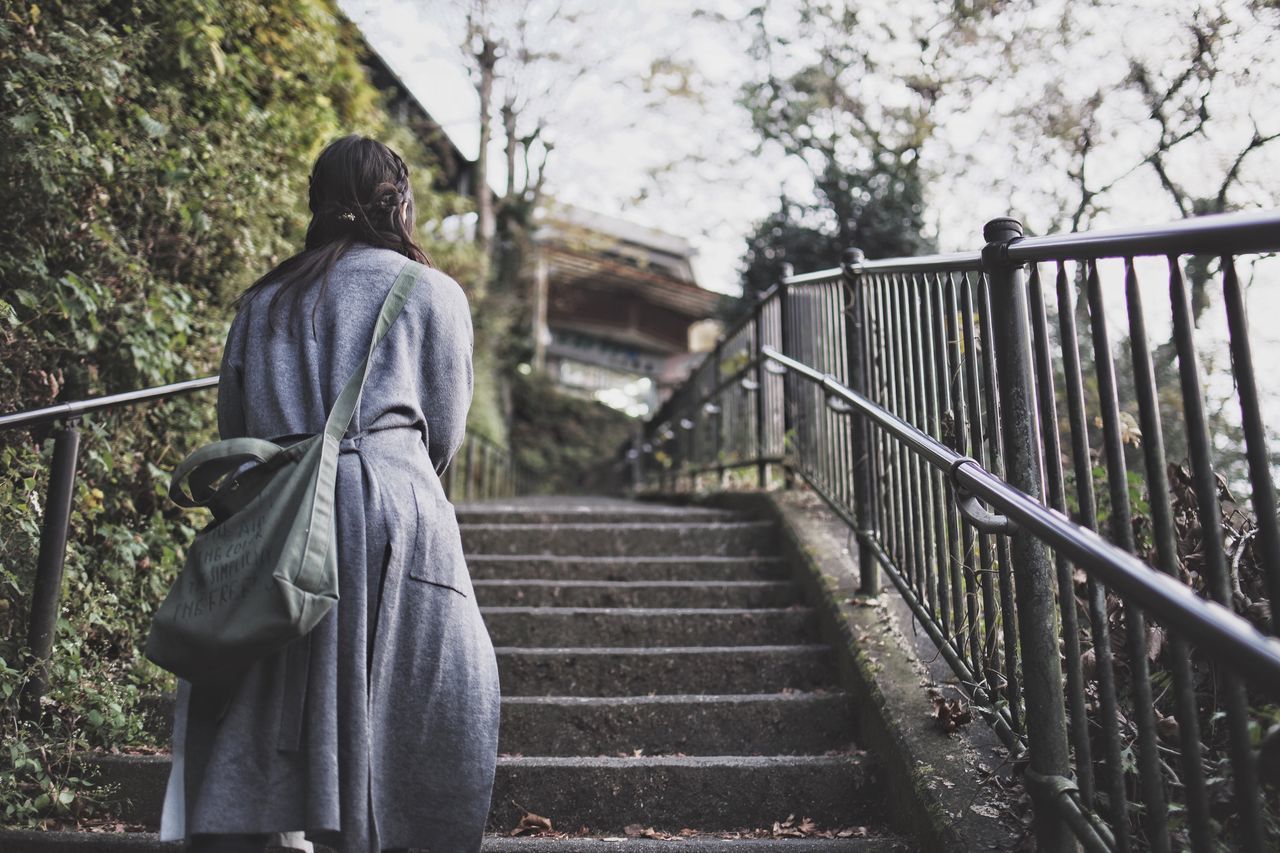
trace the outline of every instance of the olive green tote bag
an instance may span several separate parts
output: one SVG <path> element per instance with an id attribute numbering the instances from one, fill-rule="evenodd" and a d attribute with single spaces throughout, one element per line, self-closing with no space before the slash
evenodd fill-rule
<path id="1" fill-rule="evenodd" d="M 177 580 L 154 616 L 145 655 L 163 668 L 194 683 L 230 684 L 253 663 L 308 633 L 338 600 L 338 572 L 335 542 L 335 490 L 339 445 L 351 422 L 375 349 L 399 314 L 425 266 L 410 260 L 395 282 L 382 307 L 367 354 L 346 383 L 329 414 L 323 432 L 286 446 L 255 438 L 236 438 L 213 443 L 196 450 L 173 472 L 169 496 L 182 507 L 208 507 L 215 517 L 193 540 Z"/>

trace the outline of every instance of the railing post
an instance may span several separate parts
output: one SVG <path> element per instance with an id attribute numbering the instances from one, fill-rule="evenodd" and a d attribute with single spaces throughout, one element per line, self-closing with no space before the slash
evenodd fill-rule
<path id="1" fill-rule="evenodd" d="M 1010 537 L 1012 569 L 1014 575 L 1023 670 L 1023 689 L 1030 762 L 1025 778 L 1034 806 L 1034 828 L 1038 851 L 1065 853 L 1079 848 L 1054 799 L 1066 795 L 1059 786 L 1073 782 L 1068 749 L 1057 611 L 1054 596 L 1055 575 L 1046 547 L 1029 532 L 1015 530 Z M 1006 476 L 1010 485 L 1043 502 L 1042 475 L 1026 286 L 1021 267 L 1007 261 L 1007 246 L 1023 236 L 1022 226 L 1016 219 L 1002 218 L 989 221 L 984 229 L 983 269 L 988 278 L 992 308 L 990 333 L 993 339 L 999 389 Z"/>
<path id="2" fill-rule="evenodd" d="M 712 401 L 716 407 L 714 418 L 715 429 L 713 451 L 715 457 L 717 474 L 717 487 L 722 490 L 725 485 L 725 470 L 723 456 L 723 405 L 720 400 L 721 395 L 717 394 Z M 713 354 L 713 388 L 719 386 L 722 380 L 722 351 L 725 338 L 719 335 Z"/>
<path id="3" fill-rule="evenodd" d="M 493 447 L 487 441 L 482 448 L 482 493 L 481 497 L 486 500 L 493 498 Z"/>
<path id="4" fill-rule="evenodd" d="M 863 416 L 853 415 L 850 427 L 850 456 L 852 460 L 852 493 L 854 516 L 858 541 L 858 560 L 860 579 L 859 593 L 869 596 L 879 595 L 879 565 L 866 539 L 870 526 L 871 488 L 869 458 L 869 425 Z M 862 250 L 851 248 L 844 251 L 842 266 L 848 297 L 845 319 L 846 364 L 849 387 L 858 394 L 869 397 L 865 360 L 863 316 L 863 294 L 861 268 L 864 257 Z"/>
<path id="5" fill-rule="evenodd" d="M 631 449 L 628 454 L 630 465 L 631 485 L 630 496 L 635 497 L 641 491 L 643 475 L 642 426 L 638 422 L 633 425 L 631 441 Z"/>
<path id="6" fill-rule="evenodd" d="M 29 720 L 39 716 L 42 698 L 48 686 L 48 669 L 57 627 L 60 594 L 72 504 L 80 439 L 77 421 L 71 419 L 56 434 L 29 619 L 28 644 L 34 669 L 25 687 L 21 705 Z"/>
<path id="7" fill-rule="evenodd" d="M 784 479 L 784 489 L 791 489 L 794 484 L 794 474 L 788 460 L 787 450 L 788 442 L 792 440 L 794 426 L 788 392 L 791 376 L 789 372 L 782 376 L 783 443 L 781 456 Z M 784 278 L 779 282 L 778 289 L 780 325 L 780 335 L 779 348 L 782 354 L 791 357 L 796 356 L 791 341 L 789 310 L 789 287 L 786 280 L 793 272 L 790 264 L 785 264 L 784 269 Z"/>
<path id="8" fill-rule="evenodd" d="M 464 447 L 464 479 L 463 500 L 471 500 L 473 495 L 473 480 L 472 451 L 473 441 L 467 441 Z"/>
<path id="9" fill-rule="evenodd" d="M 765 298 L 759 298 L 754 307 L 754 316 L 753 355 L 756 366 L 755 373 L 756 388 L 754 392 L 755 396 L 755 420 L 757 467 L 758 488 L 762 490 L 767 488 L 767 472 L 765 436 L 765 375 L 762 352 L 764 327 L 764 312 Z"/>

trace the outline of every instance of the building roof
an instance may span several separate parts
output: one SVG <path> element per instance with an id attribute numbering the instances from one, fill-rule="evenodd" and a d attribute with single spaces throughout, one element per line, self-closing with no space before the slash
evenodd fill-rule
<path id="1" fill-rule="evenodd" d="M 601 234 L 605 234 L 635 245 L 658 250 L 682 258 L 690 258 L 698 252 L 687 239 L 656 229 L 640 225 L 622 218 L 589 210 L 578 206 L 557 203 L 549 207 L 543 218 L 544 226 L 553 228 L 557 225 L 568 225 L 581 227 Z"/>

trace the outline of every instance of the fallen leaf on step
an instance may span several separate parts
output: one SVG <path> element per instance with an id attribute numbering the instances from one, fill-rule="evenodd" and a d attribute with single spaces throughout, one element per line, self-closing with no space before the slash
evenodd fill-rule
<path id="1" fill-rule="evenodd" d="M 972 722 L 972 712 L 966 703 L 958 699 L 949 700 L 940 695 L 934 695 L 932 699 L 933 711 L 932 715 L 944 733 L 950 734 L 955 732 L 959 727 Z"/>
<path id="2" fill-rule="evenodd" d="M 524 813 L 517 825 L 510 833 L 513 836 L 528 835 L 552 832 L 552 824 L 549 819 L 526 810 L 517 805 Z"/>
<path id="3" fill-rule="evenodd" d="M 651 827 L 645 827 L 640 824 L 630 824 L 623 828 L 628 837 L 633 838 L 668 839 L 673 837 L 669 834 L 664 832 L 660 832 Z"/>

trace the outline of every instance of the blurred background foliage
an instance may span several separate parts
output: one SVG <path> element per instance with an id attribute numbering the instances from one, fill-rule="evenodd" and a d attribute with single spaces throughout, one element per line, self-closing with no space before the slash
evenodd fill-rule
<path id="1" fill-rule="evenodd" d="M 630 438 L 635 421 L 624 413 L 593 400 L 583 399 L 559 392 L 549 375 L 514 373 L 511 380 L 513 411 L 510 430 L 510 440 L 523 494 L 598 494 L 616 485 L 616 474 L 611 467 L 617 461 L 616 452 Z"/>
<path id="2" fill-rule="evenodd" d="M 352 131 L 375 136 L 402 153 L 412 170 L 424 248 L 473 295 L 482 266 L 474 246 L 435 239 L 429 225 L 470 207 L 469 201 L 432 191 L 433 166 L 418 139 L 391 119 L 359 60 L 359 40 L 330 0 L 116 0 L 4 4 L 0 27 L 0 181 L 15 204 L 0 205 L 0 412 L 14 411 L 199 377 L 216 372 L 233 298 L 264 271 L 301 248 L 307 220 L 307 176 L 314 158 L 329 140 Z M 36 729 L 21 723 L 13 712 L 22 673 L 22 651 L 53 438 L 39 431 L 0 432 L 0 692 L 5 748 L 0 755 L 0 808 L 8 824 L 90 814 L 99 794 L 63 760 L 72 749 L 121 747 L 145 742 L 140 699 L 166 685 L 166 676 L 139 655 L 153 608 L 167 589 L 199 519 L 174 508 L 165 497 L 168 470 L 192 448 L 215 437 L 213 392 L 132 408 L 86 419 L 47 716 Z M 478 374 L 473 419 L 487 437 L 505 443 L 495 381 Z M 476 372 L 492 368 L 480 339 Z"/>

